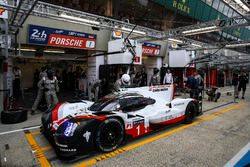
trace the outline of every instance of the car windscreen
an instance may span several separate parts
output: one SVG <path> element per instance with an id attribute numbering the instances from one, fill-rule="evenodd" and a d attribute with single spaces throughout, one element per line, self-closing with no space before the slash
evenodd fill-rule
<path id="1" fill-rule="evenodd" d="M 99 100 L 92 105 L 90 106 L 89 110 L 94 111 L 114 111 L 116 108 L 118 104 L 118 100 L 114 99 L 101 99 Z"/>

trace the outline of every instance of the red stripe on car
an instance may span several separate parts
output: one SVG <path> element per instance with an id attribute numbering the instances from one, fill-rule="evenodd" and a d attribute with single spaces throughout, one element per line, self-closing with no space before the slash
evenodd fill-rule
<path id="1" fill-rule="evenodd" d="M 52 122 L 59 120 L 58 119 L 58 111 L 61 105 L 65 103 L 60 103 L 58 104 L 57 105 L 54 109 L 53 111 L 52 109 Z"/>

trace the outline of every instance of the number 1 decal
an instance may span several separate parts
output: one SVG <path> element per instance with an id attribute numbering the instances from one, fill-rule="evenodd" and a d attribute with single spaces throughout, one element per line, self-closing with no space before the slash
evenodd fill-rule
<path id="1" fill-rule="evenodd" d="M 139 125 L 135 128 L 137 129 L 138 135 L 140 135 L 140 125 Z"/>

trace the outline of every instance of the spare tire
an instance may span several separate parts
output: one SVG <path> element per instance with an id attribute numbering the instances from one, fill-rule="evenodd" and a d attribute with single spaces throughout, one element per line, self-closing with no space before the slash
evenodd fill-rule
<path id="1" fill-rule="evenodd" d="M 16 108 L 18 109 L 13 109 L 5 110 L 1 112 L 1 122 L 4 124 L 13 124 L 23 122 L 27 120 L 27 110 L 22 109 L 18 108 L 20 109 Z"/>

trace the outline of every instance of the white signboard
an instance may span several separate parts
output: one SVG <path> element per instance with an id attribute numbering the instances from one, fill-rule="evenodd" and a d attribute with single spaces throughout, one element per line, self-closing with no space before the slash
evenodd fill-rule
<path id="1" fill-rule="evenodd" d="M 7 4 L 7 1 L 5 0 L 0 0 L 0 18 L 7 19 L 8 17 L 8 11 L 5 9 L 4 9 L 2 5 Z"/>
<path id="2" fill-rule="evenodd" d="M 132 61 L 133 56 L 129 50 L 124 46 L 125 44 L 124 39 L 120 39 L 116 40 L 110 41 L 108 43 L 108 51 L 109 53 L 123 51 L 121 50 L 125 50 L 125 52 L 123 53 L 112 54 L 108 55 L 108 64 L 130 64 Z M 142 45 L 137 43 L 137 41 L 133 40 L 129 40 L 131 44 L 135 49 L 136 55 L 134 59 L 134 64 L 142 64 Z"/>
<path id="3" fill-rule="evenodd" d="M 188 52 L 185 50 L 173 50 L 175 51 L 170 51 L 169 54 L 169 67 L 187 67 L 189 64 L 191 60 L 191 56 L 192 56 L 190 52 Z"/>

